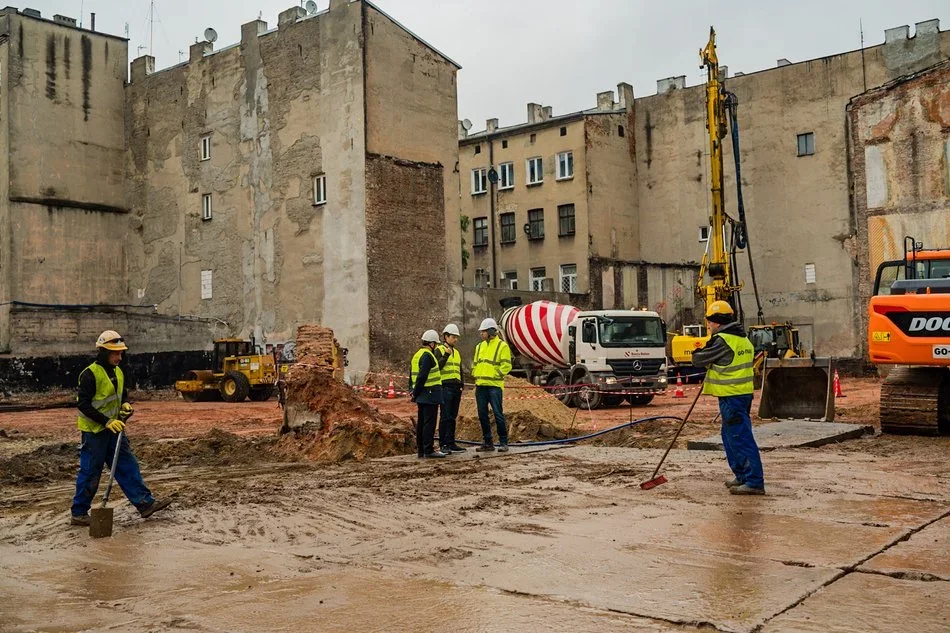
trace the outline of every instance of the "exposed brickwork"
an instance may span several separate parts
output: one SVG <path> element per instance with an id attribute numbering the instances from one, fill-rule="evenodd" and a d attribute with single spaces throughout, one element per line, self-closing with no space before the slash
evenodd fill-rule
<path id="1" fill-rule="evenodd" d="M 441 331 L 448 319 L 448 297 L 446 283 L 446 262 L 443 177 L 443 165 L 410 162 L 383 156 L 369 155 L 367 159 L 367 196 L 366 215 L 369 288 L 370 353 L 373 368 L 388 366 L 407 366 L 423 332 L 429 328 Z"/>

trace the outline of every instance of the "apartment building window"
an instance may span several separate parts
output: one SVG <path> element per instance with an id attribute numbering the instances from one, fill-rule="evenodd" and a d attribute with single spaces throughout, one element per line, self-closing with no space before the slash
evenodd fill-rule
<path id="1" fill-rule="evenodd" d="M 698 230 L 698 241 L 702 243 L 704 242 L 708 242 L 710 235 L 710 226 L 700 226 Z"/>
<path id="2" fill-rule="evenodd" d="M 476 155 L 480 154 L 481 150 L 481 149 L 480 145 L 475 145 L 474 150 L 474 154 Z"/>
<path id="3" fill-rule="evenodd" d="M 814 141 L 814 132 L 807 132 L 809 133 L 798 134 L 797 139 L 798 157 L 807 156 L 815 154 Z"/>
<path id="4" fill-rule="evenodd" d="M 572 236 L 575 234 L 575 204 L 558 205 L 559 237 Z"/>
<path id="5" fill-rule="evenodd" d="M 814 263 L 807 263 L 804 268 L 805 276 L 805 284 L 816 284 L 816 267 Z"/>
<path id="6" fill-rule="evenodd" d="M 625 130 L 624 126 L 620 125 L 619 127 L 618 125 L 618 136 L 622 138 L 625 137 Z"/>
<path id="7" fill-rule="evenodd" d="M 530 275 L 531 291 L 543 291 L 544 287 L 544 282 L 546 269 L 543 267 L 538 268 L 532 268 L 530 271 Z"/>
<path id="8" fill-rule="evenodd" d="M 210 160 L 211 156 L 211 135 L 209 134 L 201 137 L 201 145 L 200 147 L 201 157 L 201 161 Z"/>
<path id="9" fill-rule="evenodd" d="M 472 170 L 472 195 L 484 194 L 487 190 L 487 172 L 486 168 L 477 168 Z"/>
<path id="10" fill-rule="evenodd" d="M 474 218 L 473 223 L 474 237 L 473 246 L 478 247 L 486 247 L 488 244 L 488 221 L 486 217 L 479 218 Z"/>
<path id="11" fill-rule="evenodd" d="M 208 220 L 212 219 L 212 194 L 208 193 L 202 195 L 202 220 Z"/>
<path id="12" fill-rule="evenodd" d="M 539 184 L 543 182 L 543 161 L 541 157 L 534 157 L 526 160 L 526 166 L 527 178 L 526 183 L 529 185 Z"/>
<path id="13" fill-rule="evenodd" d="M 320 174 L 313 177 L 313 205 L 320 205 L 325 204 L 327 200 L 326 193 L 326 174 Z"/>
<path id="14" fill-rule="evenodd" d="M 200 298 L 204 300 L 213 299 L 212 284 L 212 278 L 213 274 L 212 270 L 201 270 L 200 275 Z"/>
<path id="15" fill-rule="evenodd" d="M 514 290 L 518 290 L 518 280 L 516 271 L 505 271 L 502 276 L 502 287 Z"/>
<path id="16" fill-rule="evenodd" d="M 501 145 L 503 149 L 507 149 L 508 147 L 508 140 L 502 140 Z"/>
<path id="17" fill-rule="evenodd" d="M 480 268 L 476 268 L 475 272 L 475 276 L 474 280 L 476 288 L 485 288 L 490 287 L 490 276 L 487 270 Z"/>
<path id="18" fill-rule="evenodd" d="M 544 226 L 543 209 L 534 209 L 528 211 L 528 219 L 527 232 L 529 240 L 544 240 Z"/>
<path id="19" fill-rule="evenodd" d="M 514 186 L 514 171 L 513 162 L 507 162 L 499 165 L 499 190 L 503 190 L 512 189 Z"/>
<path id="20" fill-rule="evenodd" d="M 503 244 L 510 244 L 516 242 L 515 213 L 510 212 L 500 214 L 501 238 L 500 242 Z"/>
<path id="21" fill-rule="evenodd" d="M 567 128 L 565 127 L 561 127 L 560 130 L 560 136 L 566 136 L 567 134 Z"/>
<path id="22" fill-rule="evenodd" d="M 557 180 L 571 179 L 574 175 L 574 168 L 573 153 L 569 151 L 560 153 L 557 155 L 558 167 L 558 173 Z"/>
<path id="23" fill-rule="evenodd" d="M 577 293 L 577 268 L 576 264 L 565 264 L 560 266 L 560 288 L 562 292 L 569 293 Z"/>

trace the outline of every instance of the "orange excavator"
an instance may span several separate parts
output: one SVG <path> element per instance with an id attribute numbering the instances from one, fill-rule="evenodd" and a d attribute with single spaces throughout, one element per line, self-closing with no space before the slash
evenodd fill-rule
<path id="1" fill-rule="evenodd" d="M 950 433 L 950 249 L 926 249 L 912 237 L 905 237 L 903 260 L 886 261 L 879 266 L 875 277 L 874 294 L 870 301 L 868 342 L 870 361 L 876 365 L 894 365 L 882 386 L 880 400 L 881 431 L 891 433 L 935 435 Z"/>

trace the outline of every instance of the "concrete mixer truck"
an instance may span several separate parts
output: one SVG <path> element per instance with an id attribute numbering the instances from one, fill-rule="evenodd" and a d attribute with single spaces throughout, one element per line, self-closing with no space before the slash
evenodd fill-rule
<path id="1" fill-rule="evenodd" d="M 621 310 L 582 311 L 573 306 L 546 301 L 537 301 L 530 304 L 508 308 L 501 317 L 500 328 L 514 355 L 512 373 L 523 376 L 533 383 L 544 387 L 566 404 L 592 409 L 602 406 L 616 406 L 626 399 L 632 404 L 644 405 L 666 390 L 667 381 L 665 324 L 656 312 Z"/>

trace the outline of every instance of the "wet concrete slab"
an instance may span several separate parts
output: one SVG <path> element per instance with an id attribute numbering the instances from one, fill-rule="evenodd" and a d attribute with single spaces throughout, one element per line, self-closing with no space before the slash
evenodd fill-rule
<path id="1" fill-rule="evenodd" d="M 947 598 L 947 585 L 942 582 L 925 582 L 902 580 L 874 574 L 851 573 L 819 591 L 785 613 L 773 619 L 762 629 L 763 633 L 784 633 L 791 631 L 802 633 L 891 633 L 899 631 L 916 631 L 932 633 L 950 631 L 950 602 Z"/>
<path id="2" fill-rule="evenodd" d="M 532 446 L 520 447 L 512 444 L 507 452 L 475 452 L 475 446 L 466 446 L 466 453 L 455 453 L 446 458 L 441 459 L 425 460 L 420 459 L 415 455 L 403 455 L 381 458 L 375 461 L 406 462 L 445 463 L 516 456 L 546 452 L 554 450 L 561 450 L 574 447 L 570 444 L 562 444 L 558 445 Z"/>
<path id="3" fill-rule="evenodd" d="M 900 543 L 876 556 L 862 565 L 859 569 L 889 574 L 896 574 L 912 579 L 917 578 L 950 581 L 950 516 L 934 523 L 913 535 L 906 541 Z M 950 594 L 945 598 L 950 602 Z"/>
<path id="4" fill-rule="evenodd" d="M 771 450 L 782 448 L 815 447 L 861 437 L 874 432 L 872 426 L 868 425 L 822 422 L 799 420 L 784 420 L 755 426 L 753 432 L 760 450 Z M 698 440 L 690 440 L 687 445 L 688 450 L 723 450 L 723 444 L 720 436 L 716 435 Z"/>

